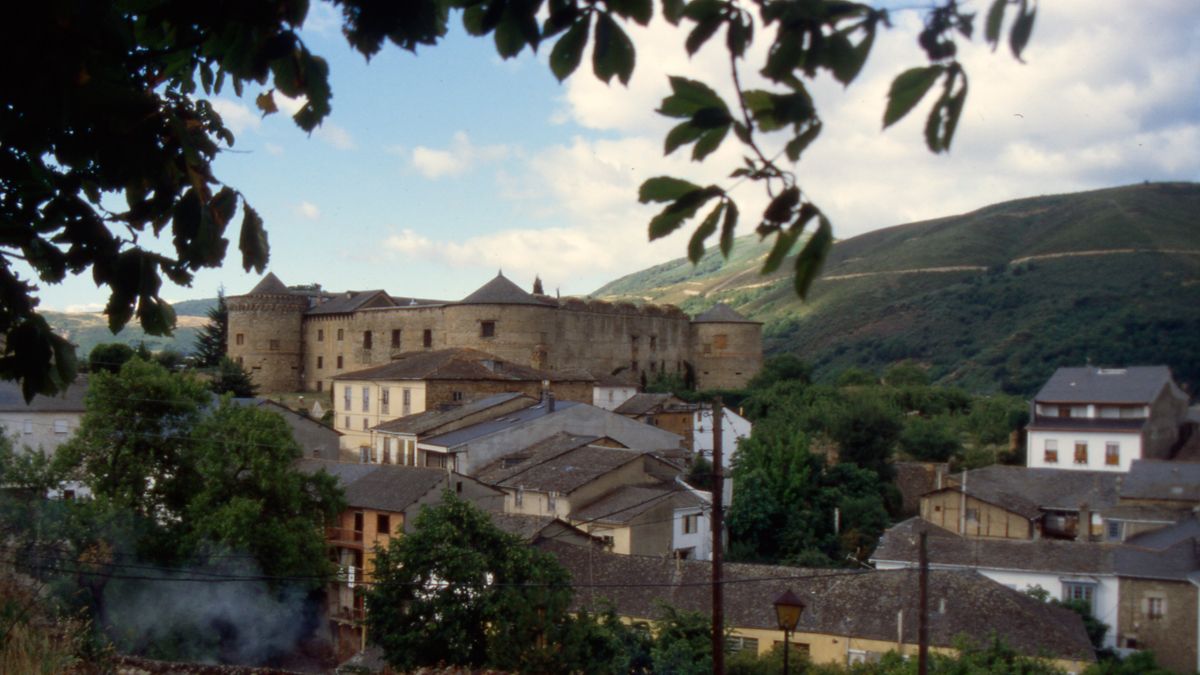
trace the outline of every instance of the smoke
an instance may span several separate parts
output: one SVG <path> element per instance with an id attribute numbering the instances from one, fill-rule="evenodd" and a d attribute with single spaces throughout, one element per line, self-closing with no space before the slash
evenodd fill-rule
<path id="1" fill-rule="evenodd" d="M 303 585 L 291 585 L 274 588 L 260 579 L 261 574 L 250 557 L 229 554 L 175 571 L 142 570 L 110 579 L 105 586 L 98 620 L 104 632 L 119 652 L 164 660 L 256 666 L 276 664 L 300 651 L 311 651 L 313 641 L 322 641 L 320 592 Z"/>

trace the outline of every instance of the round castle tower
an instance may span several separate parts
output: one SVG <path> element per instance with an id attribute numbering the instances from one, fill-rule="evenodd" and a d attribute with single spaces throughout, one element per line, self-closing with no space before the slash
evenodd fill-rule
<path id="1" fill-rule="evenodd" d="M 692 362 L 695 370 L 696 386 L 700 389 L 734 389 L 743 387 L 762 368 L 762 323 L 747 319 L 724 303 L 720 303 L 692 319 L 690 329 Z"/>
<path id="2" fill-rule="evenodd" d="M 273 273 L 269 273 L 248 294 L 227 298 L 228 316 L 228 356 L 247 370 L 258 389 L 264 392 L 292 392 L 301 390 L 303 364 L 302 319 L 309 306 L 307 297 L 290 291 Z"/>

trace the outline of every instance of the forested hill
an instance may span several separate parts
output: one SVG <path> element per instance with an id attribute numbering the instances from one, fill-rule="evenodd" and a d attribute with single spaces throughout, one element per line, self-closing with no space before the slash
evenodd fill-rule
<path id="1" fill-rule="evenodd" d="M 979 391 L 1001 390 L 1031 395 L 1057 366 L 1091 363 L 1099 365 L 1167 364 L 1193 394 L 1200 391 L 1200 185 L 1193 183 L 1156 183 L 1018 200 L 989 206 L 971 213 L 879 230 L 836 243 L 807 302 L 795 298 L 786 273 L 763 277 L 756 272 L 768 247 L 751 236 L 740 238 L 734 255 L 726 263 L 712 250 L 694 267 L 683 258 L 627 276 L 601 288 L 593 295 L 675 303 L 692 313 L 722 301 L 764 324 L 767 353 L 792 352 L 814 363 L 820 378 L 854 365 L 877 371 L 894 362 L 911 358 L 929 366 L 933 379 Z"/>

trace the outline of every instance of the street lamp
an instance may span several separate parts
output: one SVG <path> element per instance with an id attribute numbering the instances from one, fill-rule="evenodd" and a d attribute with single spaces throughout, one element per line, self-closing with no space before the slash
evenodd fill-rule
<path id="1" fill-rule="evenodd" d="M 779 627 L 784 633 L 784 666 L 783 671 L 784 675 L 788 675 L 789 634 L 794 632 L 805 605 L 789 588 L 774 601 L 774 605 Z"/>

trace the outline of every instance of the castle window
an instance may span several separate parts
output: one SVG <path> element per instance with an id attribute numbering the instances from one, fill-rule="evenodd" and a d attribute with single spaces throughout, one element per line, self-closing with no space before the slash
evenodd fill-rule
<path id="1" fill-rule="evenodd" d="M 280 351 L 280 341 L 276 339 L 270 339 L 269 342 L 269 350 L 274 351 Z"/>
<path id="2" fill-rule="evenodd" d="M 336 358 L 336 368 L 338 369 L 342 369 L 343 367 L 343 356 L 339 355 Z"/>
<path id="3" fill-rule="evenodd" d="M 639 365 L 637 360 L 633 360 L 632 362 L 631 360 L 631 370 L 635 372 L 638 371 Z"/>
<path id="4" fill-rule="evenodd" d="M 316 338 L 318 342 L 323 342 L 324 340 L 324 333 L 323 329 L 317 329 L 317 336 Z"/>
<path id="5" fill-rule="evenodd" d="M 649 348 L 653 351 L 657 349 L 657 336 L 650 336 L 650 341 Z"/>
<path id="6" fill-rule="evenodd" d="M 239 356 L 236 358 L 236 362 L 238 366 L 243 366 L 243 357 Z"/>
<path id="7" fill-rule="evenodd" d="M 322 392 L 323 390 L 323 381 L 318 380 L 316 384 L 317 384 L 317 392 Z"/>
<path id="8" fill-rule="evenodd" d="M 650 369 L 652 373 L 656 373 L 657 371 L 657 362 L 651 361 L 650 364 Z"/>
<path id="9" fill-rule="evenodd" d="M 401 345 L 401 329 L 393 329 L 391 332 L 391 348 L 399 348 Z"/>
<path id="10" fill-rule="evenodd" d="M 703 346 L 703 354 L 707 355 L 712 353 L 712 347 L 711 343 L 705 343 Z"/>
<path id="11" fill-rule="evenodd" d="M 363 349 L 372 349 L 372 331 L 364 331 L 363 336 Z"/>
<path id="12" fill-rule="evenodd" d="M 321 356 L 317 356 L 316 366 L 318 370 L 323 368 L 323 357 Z"/>
<path id="13" fill-rule="evenodd" d="M 723 350 L 727 348 L 727 341 L 728 343 L 727 335 L 723 334 L 718 334 L 713 336 L 713 344 L 715 348 L 719 350 Z"/>
<path id="14" fill-rule="evenodd" d="M 344 338 L 344 329 L 340 328 L 338 329 L 337 330 L 337 340 L 341 342 Z"/>
<path id="15" fill-rule="evenodd" d="M 481 321 L 481 337 L 488 338 L 495 336 L 495 321 Z"/>
<path id="16" fill-rule="evenodd" d="M 423 334 L 423 346 L 426 348 L 431 348 L 433 343 L 433 334 L 431 329 L 424 329 Z"/>
<path id="17" fill-rule="evenodd" d="M 365 386 L 362 389 L 362 408 L 364 412 L 369 412 L 370 406 L 370 391 L 369 387 Z"/>
<path id="18" fill-rule="evenodd" d="M 235 337 L 235 341 L 236 345 L 240 346 L 244 345 L 245 340 L 244 338 L 244 334 L 238 332 Z"/>
<path id="19" fill-rule="evenodd" d="M 452 391 L 452 400 L 456 402 L 460 402 L 463 400 L 464 396 L 462 391 Z"/>

